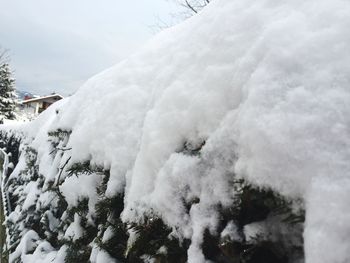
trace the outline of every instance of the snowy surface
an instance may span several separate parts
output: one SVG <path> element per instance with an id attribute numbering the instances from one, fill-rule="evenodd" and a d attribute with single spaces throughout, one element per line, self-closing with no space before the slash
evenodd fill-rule
<path id="1" fill-rule="evenodd" d="M 306 204 L 305 249 L 307 263 L 350 262 L 350 237 L 349 202 L 350 194 L 350 89 L 350 2 L 343 0 L 291 0 L 287 1 L 265 0 L 215 0 L 198 15 L 158 35 L 138 53 L 121 63 L 92 78 L 71 97 L 52 106 L 36 120 L 21 129 L 32 139 L 31 146 L 38 150 L 41 171 L 49 171 L 47 132 L 59 128 L 73 131 L 66 147 L 72 148 L 72 162 L 90 160 L 111 170 L 111 179 L 108 184 L 108 191 L 111 195 L 126 190 L 124 221 L 136 221 L 151 210 L 161 215 L 165 222 L 178 230 L 177 234 L 192 240 L 189 255 L 189 263 L 205 261 L 200 249 L 204 228 L 214 230 L 219 218 L 213 207 L 217 204 L 227 207 L 233 202 L 234 192 L 228 185 L 233 173 L 259 186 L 270 187 L 288 197 L 304 199 Z M 201 158 L 180 153 L 184 144 L 200 145 L 205 141 Z M 189 215 L 185 214 L 182 200 L 191 200 L 199 196 L 200 202 L 192 207 Z M 64 184 L 62 190 L 73 203 L 76 196 L 69 196 L 70 186 Z M 74 194 L 86 195 L 90 190 L 78 188 Z M 92 178 L 87 178 L 85 188 L 89 185 Z"/>
<path id="2" fill-rule="evenodd" d="M 94 208 L 97 202 L 98 196 L 95 190 L 90 190 L 95 188 L 100 185 L 101 181 L 101 175 L 95 174 L 85 175 L 78 177 L 74 176 L 68 177 L 60 187 L 60 190 L 64 196 L 70 208 L 72 206 L 77 206 L 79 201 L 82 201 L 83 198 L 88 198 L 88 203 L 89 211 L 94 211 Z M 92 215 L 88 215 L 89 217 Z"/>

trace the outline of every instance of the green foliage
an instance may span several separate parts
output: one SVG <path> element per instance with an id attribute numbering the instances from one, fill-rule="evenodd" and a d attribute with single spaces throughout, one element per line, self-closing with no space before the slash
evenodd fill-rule
<path id="1" fill-rule="evenodd" d="M 264 263 L 282 263 L 289 262 L 287 256 L 287 255 L 282 252 L 278 243 L 262 241 L 263 242 L 260 242 L 256 245 L 251 246 L 247 246 L 246 248 L 243 252 L 240 257 L 241 259 L 241 263 L 259 263 L 263 260 Z"/>
<path id="2" fill-rule="evenodd" d="M 127 243 L 128 237 L 126 224 L 125 224 L 119 219 L 111 221 L 101 225 L 101 232 L 97 236 L 95 240 L 95 244 L 101 249 L 105 251 L 112 257 L 122 262 L 125 262 L 125 252 L 127 248 Z M 106 240 L 102 239 L 104 234 L 106 230 L 112 231 L 112 237 Z"/>
<path id="3" fill-rule="evenodd" d="M 103 179 L 101 184 L 95 187 L 99 197 L 99 198 L 94 211 L 89 212 L 94 212 L 94 224 L 90 224 L 84 219 L 89 211 L 88 205 L 88 199 L 83 199 L 79 201 L 77 206 L 67 210 L 67 218 L 65 224 L 69 221 L 73 220 L 74 214 L 78 214 L 82 218 L 81 225 L 85 232 L 84 238 L 74 241 L 65 241 L 65 245 L 68 247 L 65 262 L 79 262 L 76 257 L 87 258 L 91 251 L 90 245 L 89 249 L 83 248 L 92 243 L 93 243 L 108 253 L 112 257 L 122 262 L 125 260 L 124 254 L 128 238 L 126 223 L 125 225 L 121 220 L 120 215 L 124 207 L 124 194 L 118 194 L 111 197 L 105 195 L 110 174 L 109 170 L 104 170 L 102 167 L 90 164 L 90 161 L 86 161 L 79 163 L 75 163 L 66 168 L 67 176 L 77 176 L 88 175 L 94 173 L 98 173 L 103 175 Z M 112 230 L 112 236 L 107 240 L 102 239 L 106 229 Z M 80 251 L 77 254 L 76 250 Z"/>
<path id="4" fill-rule="evenodd" d="M 67 246 L 65 261 L 67 263 L 84 262 L 88 262 L 91 253 L 91 249 L 90 243 L 92 243 L 96 236 L 98 231 L 96 226 L 88 222 L 87 217 L 89 212 L 88 203 L 88 198 L 82 198 L 78 203 L 78 205 L 70 208 L 66 210 L 66 216 L 61 223 L 61 228 L 69 226 L 73 222 L 76 214 L 80 219 L 80 225 L 84 231 L 83 236 L 80 238 L 74 240 L 71 238 L 68 239 L 64 238 L 60 241 L 61 246 L 63 244 Z"/>
<path id="5" fill-rule="evenodd" d="M 100 231 L 95 240 L 95 244 L 100 248 L 107 252 L 110 256 L 116 259 L 121 262 L 125 262 L 125 252 L 127 247 L 128 235 L 127 230 L 127 225 L 120 220 L 120 215 L 124 208 L 124 194 L 118 194 L 112 197 L 104 195 L 107 188 L 107 184 L 110 177 L 110 173 L 109 170 L 104 170 L 104 177 L 101 185 L 97 188 L 97 192 L 99 196 L 99 200 L 95 207 L 96 215 L 96 222 L 98 225 Z M 106 240 L 102 239 L 106 231 L 112 231 L 112 236 Z"/>
<path id="6" fill-rule="evenodd" d="M 98 166 L 92 166 L 90 165 L 90 161 L 86 161 L 84 162 L 80 162 L 72 164 L 69 168 L 66 169 L 68 174 L 68 176 L 83 174 L 102 173 L 104 172 L 104 169 L 102 167 Z"/>
<path id="7" fill-rule="evenodd" d="M 0 148 L 4 149 L 5 153 L 10 153 L 8 157 L 9 157 L 9 162 L 14 164 L 14 166 L 16 166 L 18 162 L 19 156 L 19 150 L 21 142 L 21 136 L 18 134 L 10 133 L 6 131 L 0 131 Z M 9 175 L 12 171 L 12 169 L 10 168 L 7 175 Z"/>
<path id="8" fill-rule="evenodd" d="M 15 91 L 15 80 L 12 76 L 12 73 L 9 67 L 9 63 L 3 63 L 1 64 L 0 65 L 0 114 L 1 114 L 3 118 L 10 119 L 15 119 L 15 115 L 14 111 L 15 111 L 17 97 Z"/>
<path id="9" fill-rule="evenodd" d="M 80 238 L 76 240 L 71 239 L 62 241 L 62 244 L 66 245 L 67 248 L 66 251 L 65 263 L 74 263 L 79 262 L 83 263 L 89 262 L 89 260 L 91 253 L 92 248 L 91 248 L 90 244 L 94 239 L 97 233 L 95 228 L 86 224 L 86 220 L 85 222 L 83 221 L 81 226 L 82 226 L 85 231 L 83 237 Z"/>
<path id="10" fill-rule="evenodd" d="M 33 187 L 38 189 L 42 187 L 44 182 L 44 177 L 39 172 L 39 167 L 37 164 L 37 151 L 30 147 L 25 147 L 22 151 L 25 157 L 26 164 L 25 169 L 20 172 L 19 176 L 11 178 L 8 182 L 8 188 L 5 189 L 9 194 L 9 207 L 15 207 L 19 208 L 19 216 L 15 219 L 10 218 L 10 219 L 6 221 L 6 226 L 10 234 L 9 238 L 10 244 L 10 248 L 9 250 L 12 254 L 25 232 L 24 229 L 34 230 L 41 238 L 47 238 L 46 231 L 41 222 L 42 216 L 45 210 L 37 206 L 37 201 L 38 195 L 33 196 L 36 199 L 33 204 L 26 208 L 23 206 L 29 193 L 25 191 L 25 188 L 30 182 Z"/>
<path id="11" fill-rule="evenodd" d="M 86 217 L 89 211 L 88 202 L 89 201 L 88 198 L 84 198 L 80 199 L 77 205 L 77 206 L 72 207 L 66 211 L 68 217 L 72 222 L 74 219 L 74 215 L 77 214 L 81 217 L 84 218 Z"/>
<path id="12" fill-rule="evenodd" d="M 11 253 L 15 250 L 23 234 L 23 229 L 31 229 L 37 232 L 41 239 L 47 240 L 56 250 L 65 245 L 67 249 L 65 263 L 88 262 L 90 257 L 93 246 L 103 250 L 119 262 L 144 262 L 144 256 L 148 255 L 158 263 L 181 263 L 187 262 L 187 251 L 190 245 L 190 240 L 180 240 L 173 235 L 173 230 L 155 213 L 149 213 L 142 222 L 125 223 L 120 219 L 124 206 L 124 193 L 106 194 L 107 186 L 110 179 L 110 171 L 100 166 L 94 165 L 88 160 L 83 162 L 71 163 L 70 150 L 67 146 L 71 132 L 64 130 L 56 130 L 49 133 L 52 150 L 51 157 L 58 163 L 55 181 L 44 181 L 44 176 L 39 173 L 39 169 L 36 150 L 27 146 L 23 147 L 22 152 L 25 156 L 26 166 L 21 172 L 21 176 L 15 177 L 8 183 L 11 193 L 10 204 L 19 208 L 20 215 L 18 219 L 14 221 L 8 220 L 7 226 L 11 236 Z M 203 236 L 202 250 L 206 259 L 218 263 L 280 263 L 293 262 L 294 258 L 303 258 L 302 237 L 302 224 L 304 220 L 304 211 L 295 211 L 293 203 L 270 189 L 257 188 L 242 180 L 237 180 L 233 174 L 231 184 L 235 194 L 231 207 L 224 207 L 218 204 L 214 207 L 220 218 L 216 231 L 205 229 Z M 68 176 L 88 176 L 92 174 L 98 174 L 102 176 L 102 183 L 96 186 L 98 200 L 92 212 L 88 198 L 80 198 L 75 206 L 69 205 L 60 191 L 60 186 Z M 278 225 L 285 225 L 284 231 L 273 238 L 258 235 L 247 241 L 243 231 L 248 224 L 262 222 L 273 222 Z M 35 204 L 25 209 L 22 206 L 26 198 L 24 191 L 25 186 L 34 182 L 42 194 L 43 192 L 52 199 L 48 202 L 35 201 Z M 64 234 L 77 215 L 80 219 L 79 223 L 83 230 L 83 236 L 75 239 L 64 237 Z M 205 143 L 204 141 L 195 145 L 186 142 L 179 152 L 201 159 L 201 150 Z M 233 222 L 237 228 L 238 239 L 224 238 L 220 235 L 229 222 Z M 190 214 L 193 205 L 200 205 L 201 201 L 199 197 L 194 197 L 190 200 L 184 200 L 185 213 Z M 285 243 L 284 235 L 296 235 L 302 242 L 292 246 Z M 6 137 L 3 143 L 3 147 L 19 147 L 19 143 L 14 138 L 9 145 L 10 137 Z M 11 157 L 18 160 L 18 151 Z"/>
<path id="13" fill-rule="evenodd" d="M 85 263 L 89 262 L 90 252 L 91 254 L 91 248 L 85 244 L 84 243 L 86 242 L 74 241 L 70 241 L 66 243 L 68 247 L 66 251 L 65 263 Z"/>
<path id="14" fill-rule="evenodd" d="M 208 259 L 218 263 L 234 262 L 237 263 L 280 263 L 293 262 L 291 259 L 296 257 L 303 258 L 302 230 L 302 224 L 304 221 L 304 211 L 293 211 L 293 202 L 286 199 L 270 189 L 263 189 L 254 187 L 243 180 L 237 180 L 232 182 L 237 194 L 234 203 L 230 208 L 223 208 L 219 206 L 218 210 L 221 216 L 221 220 L 216 233 L 212 233 L 206 230 L 204 234 L 204 239 L 202 247 L 204 255 Z M 277 240 L 269 240 L 269 237 L 263 237 L 257 236 L 253 238 L 254 242 L 246 240 L 243 231 L 245 226 L 252 223 L 268 222 L 272 217 L 274 224 L 285 225 L 285 231 L 292 231 L 289 233 L 279 233 Z M 219 235 L 225 227 L 230 221 L 236 224 L 240 242 L 237 240 L 224 239 Z M 286 244 L 283 235 L 297 235 L 301 242 L 298 246 L 291 247 Z"/>
<path id="15" fill-rule="evenodd" d="M 151 256 L 157 260 L 157 262 L 163 262 L 176 263 L 187 262 L 187 251 L 190 242 L 188 240 L 180 241 L 171 235 L 172 230 L 167 226 L 164 223 L 161 218 L 155 216 L 146 218 L 142 224 L 131 224 L 130 228 L 137 236 L 136 241 L 128 248 L 127 259 L 128 262 L 143 262 L 141 258 L 143 255 L 147 255 Z"/>
<path id="16" fill-rule="evenodd" d="M 270 215 L 278 215 L 282 216 L 281 221 L 287 223 L 294 224 L 304 222 L 304 211 L 293 211 L 293 201 L 287 200 L 283 197 L 270 189 L 263 189 L 254 187 L 248 184 L 241 180 L 240 183 L 242 185 L 241 189 L 239 193 L 239 201 L 240 205 L 239 209 L 238 222 L 241 227 L 252 222 L 260 221 L 266 219 Z"/>

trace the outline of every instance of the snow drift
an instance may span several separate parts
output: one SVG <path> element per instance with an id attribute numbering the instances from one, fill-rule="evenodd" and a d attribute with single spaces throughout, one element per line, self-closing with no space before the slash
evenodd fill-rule
<path id="1" fill-rule="evenodd" d="M 350 211 L 348 204 L 350 197 L 350 90 L 350 2 L 343 0 L 276 1 L 272 0 L 216 0 L 198 15 L 159 34 L 138 53 L 87 81 L 73 96 L 52 106 L 35 121 L 19 128 L 25 135 L 27 144 L 37 150 L 39 170 L 48 180 L 57 180 L 57 171 L 52 168 L 54 163 L 64 164 L 68 158 L 52 160 L 49 154 L 48 132 L 59 129 L 72 131 L 66 146 L 69 150 L 70 162 L 82 162 L 87 161 L 111 170 L 106 195 L 125 191 L 123 222 L 141 221 L 150 211 L 159 214 L 168 225 L 177 230 L 177 235 L 192 240 L 188 252 L 188 262 L 205 262 L 200 250 L 204 229 L 214 229 L 219 219 L 214 207 L 219 204 L 227 208 L 234 200 L 234 191 L 228 183 L 232 174 L 260 187 L 270 188 L 291 199 L 301 199 L 305 202 L 306 217 L 304 235 L 305 262 L 309 263 L 350 262 Z M 72 203 L 81 195 L 90 195 L 89 187 L 101 179 L 97 176 L 86 181 L 73 178 L 62 185 L 62 193 Z M 186 214 L 181 199 L 189 200 L 195 196 L 201 200 Z M 191 149 L 201 149 L 201 157 L 179 154 L 184 146 Z M 19 176 L 21 159 L 11 176 Z M 74 184 L 80 190 L 74 191 L 69 188 Z"/>

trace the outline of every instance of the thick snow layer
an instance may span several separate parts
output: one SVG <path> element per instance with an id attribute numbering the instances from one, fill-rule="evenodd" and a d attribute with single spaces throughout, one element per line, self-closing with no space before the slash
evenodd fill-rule
<path id="1" fill-rule="evenodd" d="M 228 185 L 233 173 L 259 186 L 270 187 L 286 196 L 303 198 L 306 202 L 305 249 L 307 263 L 350 262 L 350 240 L 347 234 L 350 230 L 349 210 L 350 128 L 350 2 L 345 0 L 289 0 L 285 1 L 267 0 L 215 0 L 198 15 L 158 35 L 138 53 L 121 63 L 92 78 L 71 97 L 53 106 L 36 120 L 22 130 L 35 139 L 31 145 L 36 148 L 41 161 L 39 169 L 49 171 L 47 133 L 58 128 L 73 130 L 66 148 L 72 148 L 72 162 L 91 159 L 95 163 L 111 169 L 111 178 L 108 184 L 108 191 L 111 195 L 126 190 L 124 221 L 136 221 L 151 209 L 161 215 L 168 224 L 179 229 L 177 234 L 192 239 L 188 262 L 203 262 L 204 258 L 200 251 L 204 228 L 214 231 L 219 217 L 212 208 L 216 203 L 227 207 L 233 202 L 234 192 Z M 195 148 L 205 142 L 201 158 L 180 153 L 185 143 Z M 189 200 L 199 196 L 200 203 L 193 205 L 189 216 L 185 216 L 182 200 Z"/>

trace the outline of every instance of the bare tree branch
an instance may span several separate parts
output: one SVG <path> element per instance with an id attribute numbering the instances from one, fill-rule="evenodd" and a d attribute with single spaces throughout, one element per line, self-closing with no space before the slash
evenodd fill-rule
<path id="1" fill-rule="evenodd" d="M 196 14 L 197 13 L 212 1 L 213 0 L 178 0 L 177 3 L 182 6 L 186 9 L 192 14 Z"/>
<path id="2" fill-rule="evenodd" d="M 181 10 L 175 13 L 172 13 L 173 21 L 167 23 L 163 21 L 158 17 L 157 19 L 157 23 L 154 25 L 150 26 L 150 29 L 154 32 L 158 32 L 175 24 L 190 17 L 195 14 L 196 14 L 200 11 L 213 0 L 167 0 L 174 2 L 178 5 L 184 8 L 181 12 Z"/>
<path id="3" fill-rule="evenodd" d="M 198 13 L 198 11 L 187 1 L 189 0 L 185 0 L 186 5 L 184 5 L 191 9 L 194 13 Z"/>

